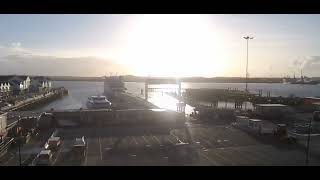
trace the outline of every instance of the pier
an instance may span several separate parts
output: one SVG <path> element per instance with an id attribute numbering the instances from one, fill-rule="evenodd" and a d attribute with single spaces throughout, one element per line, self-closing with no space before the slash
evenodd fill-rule
<path id="1" fill-rule="evenodd" d="M 51 90 L 44 93 L 39 93 L 35 95 L 31 98 L 28 98 L 23 100 L 17 101 L 13 101 L 13 106 L 3 108 L 2 110 L 3 112 L 16 111 L 20 111 L 29 110 L 35 107 L 37 107 L 45 104 L 55 100 L 64 96 L 68 94 L 68 90 L 62 87 L 61 88 L 57 88 L 51 89 Z"/>
<path id="2" fill-rule="evenodd" d="M 31 140 L 24 142 L 21 149 L 23 165 L 29 165 L 49 137 L 54 136 L 60 137 L 63 141 L 61 146 L 54 154 L 52 165 L 57 166 L 75 165 L 80 166 L 93 165 L 97 166 L 104 165 L 271 165 L 275 164 L 280 165 L 292 164 L 299 165 L 304 163 L 303 158 L 295 157 L 303 157 L 304 149 L 295 145 L 282 144 L 278 139 L 268 136 L 259 136 L 255 134 L 250 134 L 234 126 L 236 111 L 242 109 L 242 103 L 247 101 L 254 102 L 273 102 L 282 98 L 277 97 L 263 96 L 261 91 L 257 94 L 251 94 L 235 89 L 216 90 L 208 89 L 181 91 L 181 87 L 176 89 L 180 91 L 175 94 L 170 94 L 178 99 L 177 111 L 161 109 L 149 102 L 141 94 L 140 96 L 129 93 L 116 90 L 113 85 L 105 85 L 109 91 L 105 95 L 109 95 L 113 106 L 109 109 L 87 109 L 83 108 L 66 110 L 51 109 L 45 112 L 21 111 L 8 111 L 8 126 L 10 130 L 10 137 L 17 139 L 21 134 L 26 140 L 33 131 L 29 126 L 25 126 L 26 122 L 39 121 L 41 125 L 36 127 L 39 136 L 31 136 Z M 206 113 L 205 121 L 183 115 L 185 104 L 195 105 L 204 100 L 212 105 Z M 74 161 L 69 157 L 73 156 L 70 151 L 75 139 L 84 136 L 87 143 L 86 153 L 81 161 Z M 8 153 L 1 159 L 0 165 L 19 165 L 19 159 L 17 155 L 17 146 L 8 149 Z M 220 101 L 235 102 L 235 109 L 218 109 L 216 103 Z M 183 157 L 175 148 L 187 144 L 188 149 Z M 316 152 L 311 152 L 312 163 L 318 164 L 320 160 Z M 290 152 L 279 148 L 279 146 L 290 148 Z M 146 90 L 153 90 L 147 86 Z M 123 87 L 119 83 L 117 87 Z M 212 109 L 214 109 L 214 113 L 210 113 Z"/>
<path id="3" fill-rule="evenodd" d="M 218 102 L 224 102 L 228 103 L 229 102 L 234 103 L 234 109 L 243 109 L 243 105 L 245 102 L 249 102 L 253 105 L 258 104 L 282 104 L 297 107 L 303 104 L 303 98 L 295 97 L 282 97 L 280 96 L 276 97 L 272 97 L 268 91 L 265 97 L 262 94 L 262 90 L 259 90 L 259 94 L 249 93 L 236 89 L 227 89 L 185 89 L 185 93 L 183 95 L 184 100 L 192 105 L 197 106 L 199 103 L 204 102 L 211 104 L 211 107 L 217 108 Z"/>

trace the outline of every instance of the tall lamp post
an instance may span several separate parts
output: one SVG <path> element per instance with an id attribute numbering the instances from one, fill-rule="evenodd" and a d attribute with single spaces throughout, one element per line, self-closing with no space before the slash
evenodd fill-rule
<path id="1" fill-rule="evenodd" d="M 242 37 L 247 40 L 247 54 L 246 69 L 246 90 L 245 88 L 246 92 L 248 92 L 248 84 L 247 86 L 248 80 L 248 45 L 249 39 L 253 39 L 253 37 L 247 36 L 246 37 Z"/>

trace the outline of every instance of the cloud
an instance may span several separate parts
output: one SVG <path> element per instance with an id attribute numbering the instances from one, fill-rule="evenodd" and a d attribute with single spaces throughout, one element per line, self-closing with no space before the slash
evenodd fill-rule
<path id="1" fill-rule="evenodd" d="M 293 62 L 293 65 L 297 67 L 301 67 L 302 61 L 297 59 L 296 58 Z"/>
<path id="2" fill-rule="evenodd" d="M 299 71 L 302 70 L 304 75 L 311 76 L 319 76 L 320 62 L 320 56 L 305 56 L 307 57 L 302 57 L 298 58 L 293 61 L 293 65 L 297 68 L 298 68 Z"/>
<path id="3" fill-rule="evenodd" d="M 11 56 L 26 56 L 34 54 L 38 54 L 38 53 L 28 49 L 22 47 L 20 42 L 16 43 L 10 43 L 12 44 L 5 46 L 1 46 L 0 44 L 0 61 L 6 59 L 2 57 Z"/>
<path id="4" fill-rule="evenodd" d="M 320 56 L 311 56 L 307 58 L 302 65 L 302 68 L 305 69 L 314 68 L 314 66 L 315 66 L 319 67 L 320 65 Z"/>
<path id="5" fill-rule="evenodd" d="M 114 61 L 101 58 L 93 57 L 67 57 L 69 58 L 53 55 L 49 55 L 32 50 L 21 47 L 21 43 L 13 43 L 14 47 L 8 47 L 0 46 L 0 72 L 2 75 L 7 74 L 23 74 L 34 75 L 69 76 L 100 76 L 109 74 L 111 72 L 121 74 L 129 74 L 130 70 L 126 66 L 119 64 Z"/>

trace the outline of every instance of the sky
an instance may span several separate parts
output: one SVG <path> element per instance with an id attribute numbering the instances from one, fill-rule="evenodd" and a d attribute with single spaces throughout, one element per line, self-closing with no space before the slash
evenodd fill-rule
<path id="1" fill-rule="evenodd" d="M 177 77 L 192 76 L 214 77 L 218 76 L 235 77 L 244 77 L 245 73 L 247 49 L 246 40 L 242 37 L 248 35 L 254 37 L 249 43 L 249 77 L 278 77 L 300 75 L 301 69 L 304 75 L 312 77 L 320 76 L 320 37 L 317 32 L 320 27 L 320 15 L 283 15 L 248 15 L 230 14 L 226 15 L 178 14 L 172 15 L 168 14 L 100 15 L 43 15 L 39 14 L 31 15 L 1 15 L 0 17 L 0 74 L 56 75 L 79 76 L 125 75 L 152 76 L 173 76 Z"/>

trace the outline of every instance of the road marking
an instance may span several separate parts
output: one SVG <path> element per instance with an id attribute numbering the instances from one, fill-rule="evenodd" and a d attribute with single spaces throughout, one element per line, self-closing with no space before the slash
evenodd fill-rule
<path id="1" fill-rule="evenodd" d="M 102 160 L 103 159 L 102 154 L 102 150 L 100 137 L 98 137 L 99 144 L 100 154 L 100 160 Z"/>
<path id="2" fill-rule="evenodd" d="M 220 142 L 217 141 L 220 140 L 216 137 L 213 137 L 209 135 L 211 133 L 207 133 L 208 132 L 205 130 L 203 131 L 206 131 L 206 133 L 205 135 L 204 132 L 200 131 L 199 134 L 201 138 L 200 137 L 201 141 L 203 141 L 208 147 L 209 148 L 216 148 L 218 145 L 218 147 L 222 145 L 222 146 L 225 145 Z"/>
<path id="3" fill-rule="evenodd" d="M 10 152 L 9 152 L 11 156 L 4 164 L 4 165 L 8 165 L 8 163 L 16 156 L 14 155 Z"/>
<path id="4" fill-rule="evenodd" d="M 202 152 L 200 152 L 200 156 L 201 155 L 212 164 L 216 166 L 221 166 L 221 165 L 217 163 L 217 162 L 210 159 L 207 155 Z"/>
<path id="5" fill-rule="evenodd" d="M 134 136 L 132 136 L 133 141 L 137 144 L 135 145 L 138 145 L 138 143 Z"/>
<path id="6" fill-rule="evenodd" d="M 170 141 L 170 136 L 166 138 L 171 144 L 175 145 L 175 144 L 171 139 Z"/>
<path id="7" fill-rule="evenodd" d="M 130 146 L 132 144 L 133 140 L 134 139 L 130 136 L 126 136 L 125 139 L 124 143 L 125 141 L 126 143 L 125 144 L 129 145 Z"/>
<path id="8" fill-rule="evenodd" d="M 87 162 L 88 156 L 89 143 L 89 139 L 88 137 L 86 144 L 87 142 L 86 147 L 85 160 L 84 164 L 85 164 L 86 167 L 87 165 L 88 160 Z"/>
<path id="9" fill-rule="evenodd" d="M 147 144 L 148 145 L 150 145 L 149 141 L 143 136 L 142 137 Z"/>
<path id="10" fill-rule="evenodd" d="M 170 135 L 171 135 L 180 143 L 184 143 L 179 139 L 180 138 L 175 135 L 170 131 Z"/>
<path id="11" fill-rule="evenodd" d="M 155 136 L 150 136 L 153 137 L 161 146 L 162 144 L 159 139 Z"/>
<path id="12" fill-rule="evenodd" d="M 61 151 L 63 147 L 64 143 L 62 142 L 57 152 L 56 151 L 57 154 L 52 164 L 53 165 L 55 165 L 61 153 Z"/>

